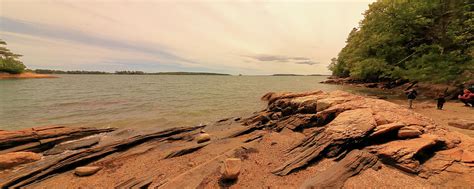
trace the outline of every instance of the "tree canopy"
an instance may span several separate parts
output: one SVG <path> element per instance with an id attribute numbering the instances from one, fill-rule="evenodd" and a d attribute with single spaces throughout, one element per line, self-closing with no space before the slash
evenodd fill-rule
<path id="1" fill-rule="evenodd" d="M 20 56 L 21 58 L 21 55 L 13 53 L 6 47 L 7 43 L 4 41 L 0 39 L 0 72 L 4 72 L 14 74 L 22 73 L 25 69 L 26 67 L 19 59 Z"/>
<path id="2" fill-rule="evenodd" d="M 358 27 L 353 29 L 349 34 L 345 46 L 339 53 L 337 59 L 333 59 L 329 67 L 335 76 L 344 77 L 350 77 L 361 80 L 374 81 L 404 79 L 415 81 L 426 81 L 437 83 L 459 82 L 473 77 L 474 69 L 473 57 L 474 53 L 473 42 L 474 36 L 474 4 L 468 0 L 379 0 L 370 5 Z"/>

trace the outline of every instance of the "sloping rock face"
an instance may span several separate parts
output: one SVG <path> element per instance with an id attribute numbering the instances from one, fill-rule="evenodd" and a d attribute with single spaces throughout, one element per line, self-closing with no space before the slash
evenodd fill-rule
<path id="1" fill-rule="evenodd" d="M 446 129 L 426 117 L 387 101 L 363 97 L 340 91 L 329 92 L 314 91 L 302 93 L 268 93 L 261 98 L 268 103 L 267 108 L 245 118 L 226 118 L 206 126 L 180 127 L 163 130 L 143 132 L 131 129 L 119 130 L 58 143 L 48 148 L 27 148 L 29 141 L 33 140 L 33 145 L 37 145 L 36 139 L 27 132 L 23 135 L 16 133 L 7 140 L 22 139 L 21 148 L 16 147 L 14 141 L 0 148 L 6 152 L 24 149 L 33 149 L 44 157 L 40 160 L 0 172 L 0 187 L 10 187 L 53 188 L 61 184 L 70 188 L 217 188 L 221 187 L 252 188 L 332 188 L 357 187 L 362 188 L 405 187 L 409 185 L 415 187 L 465 187 L 474 185 L 474 139 Z M 226 159 L 239 159 L 238 177 L 231 179 L 223 179 L 221 168 L 225 167 Z M 74 169 L 83 166 L 101 167 L 101 171 L 85 178 L 74 176 Z M 212 139 L 202 143 L 196 143 L 204 130 Z"/>
<path id="2" fill-rule="evenodd" d="M 455 156 L 444 155 L 447 150 L 460 149 L 466 154 L 471 154 L 474 148 L 471 138 L 465 138 L 458 135 L 436 125 L 432 120 L 414 112 L 387 101 L 362 97 L 339 91 L 328 93 L 319 92 L 297 93 L 285 93 L 281 94 L 269 93 L 262 98 L 268 101 L 268 108 L 243 121 L 250 127 L 273 129 L 277 131 L 282 130 L 284 126 L 292 130 L 296 128 L 305 129 L 318 128 L 296 145 L 288 150 L 286 156 L 292 157 L 272 172 L 275 174 L 283 176 L 306 167 L 324 158 L 343 156 L 347 153 L 354 150 L 363 150 L 376 156 L 385 164 L 404 172 L 417 175 L 422 172 L 421 176 L 425 178 L 434 174 L 438 174 L 454 163 L 465 167 L 457 170 L 463 174 L 474 176 L 471 168 L 463 169 L 472 165 L 467 162 L 460 161 L 460 152 Z M 288 119 L 298 119 L 297 123 L 287 124 L 281 124 Z M 316 104 L 316 107 L 304 108 L 306 104 Z M 311 117 L 311 119 L 299 119 L 299 117 Z M 283 116 L 276 118 L 275 114 Z M 428 166 L 423 165 L 428 162 Z"/>

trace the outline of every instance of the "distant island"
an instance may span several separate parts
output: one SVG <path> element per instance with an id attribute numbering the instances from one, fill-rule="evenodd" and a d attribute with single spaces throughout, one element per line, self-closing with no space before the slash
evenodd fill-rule
<path id="1" fill-rule="evenodd" d="M 201 72 L 161 72 L 149 73 L 141 71 L 116 71 L 112 73 L 113 72 L 93 71 L 81 71 L 83 70 L 77 71 L 67 71 L 57 70 L 41 69 L 37 69 L 32 71 L 36 72 L 34 73 L 43 74 L 94 74 L 99 75 L 106 74 L 127 75 L 211 75 L 226 76 L 230 76 L 230 74 L 217 73 Z"/>

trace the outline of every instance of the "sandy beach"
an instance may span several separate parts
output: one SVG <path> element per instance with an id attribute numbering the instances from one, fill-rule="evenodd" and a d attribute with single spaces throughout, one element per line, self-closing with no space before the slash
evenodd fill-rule
<path id="1" fill-rule="evenodd" d="M 30 79 L 51 78 L 59 78 L 56 76 L 44 74 L 40 74 L 29 72 L 24 72 L 26 73 L 16 74 L 0 73 L 0 79 Z"/>

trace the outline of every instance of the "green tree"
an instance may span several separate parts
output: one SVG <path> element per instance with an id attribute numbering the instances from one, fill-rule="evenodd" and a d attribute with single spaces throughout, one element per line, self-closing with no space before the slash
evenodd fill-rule
<path id="1" fill-rule="evenodd" d="M 26 67 L 19 59 L 20 56 L 21 58 L 21 55 L 11 52 L 6 46 L 6 42 L 0 39 L 0 72 L 4 72 L 14 74 L 22 73 L 25 69 Z"/>
<path id="2" fill-rule="evenodd" d="M 359 23 L 359 27 L 352 30 L 347 38 L 346 45 L 339 53 L 335 64 L 331 64 L 330 68 L 334 75 L 342 77 L 353 77 L 357 79 L 373 81 L 403 79 L 444 83 L 469 79 L 469 75 L 472 75 L 474 67 L 473 57 L 474 51 L 473 45 L 474 33 L 474 5 L 467 0 L 434 0 L 430 1 L 420 0 L 379 0 L 370 5 L 368 10 L 364 14 L 364 19 Z"/>

